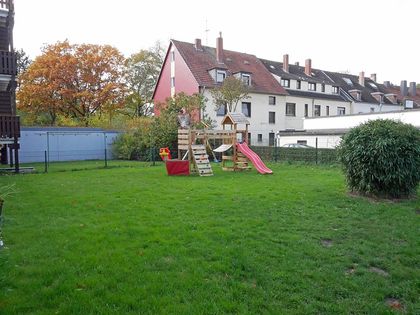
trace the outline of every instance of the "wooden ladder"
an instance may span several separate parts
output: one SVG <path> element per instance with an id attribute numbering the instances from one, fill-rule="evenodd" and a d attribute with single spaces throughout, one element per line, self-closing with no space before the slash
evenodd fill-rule
<path id="1" fill-rule="evenodd" d="M 236 167 L 234 167 L 238 170 L 250 170 L 251 168 L 249 165 L 249 161 L 247 157 L 242 153 L 241 152 L 237 152 L 237 156 Z"/>
<path id="2" fill-rule="evenodd" d="M 200 176 L 213 176 L 213 172 L 207 154 L 205 145 L 191 145 L 191 148 L 195 166 Z"/>

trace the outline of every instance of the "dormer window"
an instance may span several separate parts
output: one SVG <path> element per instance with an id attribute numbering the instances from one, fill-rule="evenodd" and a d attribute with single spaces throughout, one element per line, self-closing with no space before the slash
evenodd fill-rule
<path id="1" fill-rule="evenodd" d="M 360 101 L 361 99 L 361 91 L 356 89 L 352 90 L 350 90 L 348 91 L 353 98 L 357 101 Z"/>
<path id="2" fill-rule="evenodd" d="M 393 94 L 385 94 L 385 97 L 393 104 L 397 104 L 397 95 Z"/>
<path id="3" fill-rule="evenodd" d="M 290 87 L 290 80 L 288 79 L 281 79 L 281 85 L 284 87 L 288 87 L 286 88 Z"/>
<path id="4" fill-rule="evenodd" d="M 309 83 L 308 86 L 308 90 L 311 91 L 316 91 L 316 83 Z"/>
<path id="5" fill-rule="evenodd" d="M 219 83 L 225 82 L 224 81 L 226 77 L 226 72 L 221 70 L 217 70 L 216 73 L 216 82 Z"/>
<path id="6" fill-rule="evenodd" d="M 249 86 L 250 84 L 251 86 L 251 78 L 250 74 L 247 74 L 241 73 L 241 79 L 245 85 Z"/>
<path id="7" fill-rule="evenodd" d="M 333 86 L 332 89 L 332 93 L 335 94 L 339 94 L 339 87 L 337 86 Z"/>
<path id="8" fill-rule="evenodd" d="M 370 94 L 380 103 L 383 103 L 383 98 L 384 94 L 380 92 L 374 92 Z"/>
<path id="9" fill-rule="evenodd" d="M 321 92 L 325 92 L 325 85 L 323 82 L 321 85 Z"/>
<path id="10" fill-rule="evenodd" d="M 301 82 L 302 81 L 298 80 L 296 82 L 296 89 L 301 89 Z"/>

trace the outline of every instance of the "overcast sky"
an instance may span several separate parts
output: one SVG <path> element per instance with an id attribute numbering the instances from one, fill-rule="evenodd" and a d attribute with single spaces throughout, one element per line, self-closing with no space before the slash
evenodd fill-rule
<path id="1" fill-rule="evenodd" d="M 301 66 L 306 58 L 312 58 L 312 67 L 334 71 L 348 71 L 355 74 L 365 70 L 366 76 L 377 72 L 378 82 L 389 80 L 396 84 L 403 80 L 420 82 L 420 53 L 419 49 L 420 19 L 420 0 L 292 0 L 288 1 L 262 0 L 213 0 L 209 1 L 189 0 L 49 0 L 15 0 L 15 47 L 23 49 L 33 59 L 39 54 L 43 45 L 67 39 L 74 43 L 110 44 L 116 47 L 126 56 L 153 45 L 158 40 L 167 46 L 170 38 L 191 42 L 196 38 L 202 38 L 203 43 L 214 47 L 219 30 L 223 33 L 225 49 L 249 53 L 262 58 L 281 61 L 283 54 L 288 53 L 291 64 L 299 60 Z"/>

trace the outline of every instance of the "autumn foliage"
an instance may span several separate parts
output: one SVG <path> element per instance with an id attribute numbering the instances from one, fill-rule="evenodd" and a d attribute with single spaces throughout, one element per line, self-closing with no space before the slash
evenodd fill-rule
<path id="1" fill-rule="evenodd" d="M 26 71 L 20 77 L 20 88 L 17 94 L 18 106 L 19 110 L 35 115 L 41 114 L 46 116 L 49 124 L 54 125 L 59 116 L 75 119 L 81 124 L 88 126 L 93 117 L 100 115 L 111 115 L 117 109 L 123 106 L 126 93 L 124 82 L 124 57 L 117 49 L 107 45 L 102 46 L 89 44 L 71 45 L 68 40 L 44 47 L 42 55 L 36 58 Z"/>

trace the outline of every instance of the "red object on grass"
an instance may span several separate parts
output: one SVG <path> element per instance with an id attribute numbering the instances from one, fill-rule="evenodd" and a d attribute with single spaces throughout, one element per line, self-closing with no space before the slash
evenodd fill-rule
<path id="1" fill-rule="evenodd" d="M 164 147 L 166 148 L 160 148 L 160 150 L 159 154 L 161 157 L 163 161 L 170 160 L 171 160 L 171 155 L 170 151 L 168 147 Z"/>
<path id="2" fill-rule="evenodd" d="M 168 175 L 190 175 L 189 165 L 189 161 L 187 159 L 186 161 L 182 160 L 167 160 L 165 164 L 166 164 L 166 167 Z"/>

